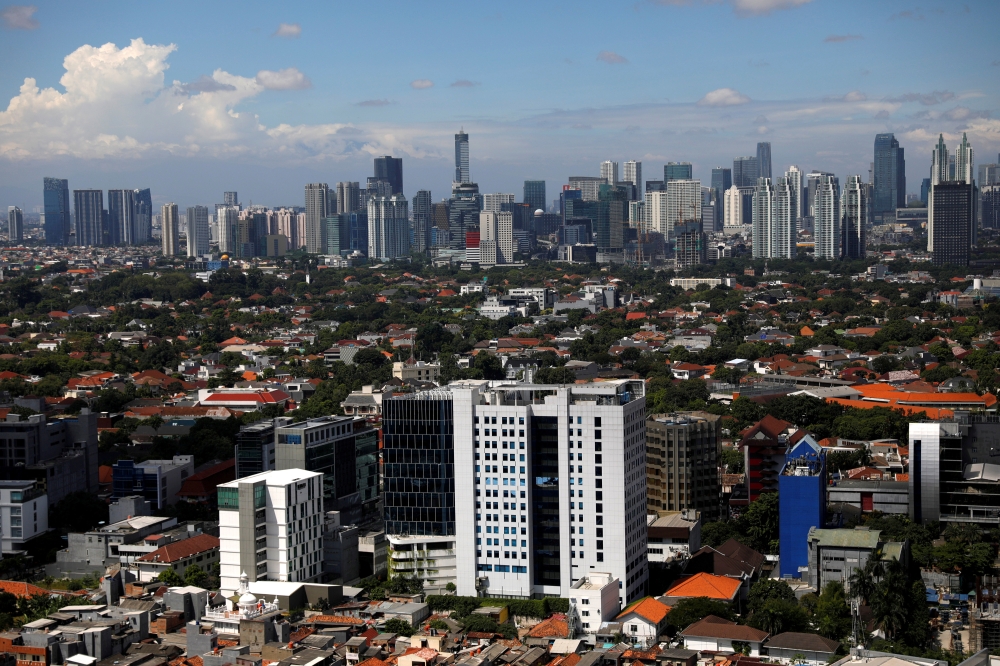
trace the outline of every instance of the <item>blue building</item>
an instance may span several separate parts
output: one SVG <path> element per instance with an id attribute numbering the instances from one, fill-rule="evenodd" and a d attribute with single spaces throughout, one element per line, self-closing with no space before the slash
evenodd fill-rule
<path id="1" fill-rule="evenodd" d="M 43 228 L 46 245 L 55 246 L 68 245 L 71 228 L 70 199 L 67 179 L 44 177 L 43 183 L 44 223 Z"/>
<path id="2" fill-rule="evenodd" d="M 194 473 L 194 457 L 189 455 L 179 455 L 170 460 L 149 460 L 139 463 L 129 459 L 121 459 L 112 466 L 112 499 L 118 499 L 130 496 L 138 495 L 149 501 L 154 509 L 160 509 L 177 502 L 177 494 L 184 480 Z"/>
<path id="3" fill-rule="evenodd" d="M 811 528 L 823 528 L 825 520 L 827 480 L 824 451 L 813 438 L 807 434 L 788 452 L 779 476 L 780 568 L 783 577 L 800 578 L 808 568 L 809 560 L 808 536 Z"/>

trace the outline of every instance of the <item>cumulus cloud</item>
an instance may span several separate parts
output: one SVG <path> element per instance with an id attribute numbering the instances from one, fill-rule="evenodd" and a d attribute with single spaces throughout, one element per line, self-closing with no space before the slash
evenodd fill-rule
<path id="1" fill-rule="evenodd" d="M 735 90 L 730 88 L 720 88 L 707 93 L 697 104 L 700 106 L 716 107 L 741 105 L 750 102 L 750 98 Z"/>
<path id="2" fill-rule="evenodd" d="M 256 81 L 261 87 L 271 90 L 300 90 L 312 87 L 311 81 L 300 71 L 294 67 L 288 68 L 276 71 L 264 70 L 259 71 L 256 76 Z"/>
<path id="3" fill-rule="evenodd" d="M 33 17 L 38 8 L 32 5 L 11 5 L 0 11 L 0 21 L 2 21 L 5 28 L 16 30 L 33 30 L 39 28 L 39 22 Z"/>
<path id="4" fill-rule="evenodd" d="M 829 35 L 824 40 L 825 43 L 840 43 L 852 41 L 858 41 L 863 40 L 863 36 L 858 34 L 847 34 L 843 35 Z"/>
<path id="5" fill-rule="evenodd" d="M 629 63 L 627 59 L 619 54 L 612 51 L 605 50 L 600 52 L 597 56 L 597 60 L 610 64 L 624 64 Z"/>
<path id="6" fill-rule="evenodd" d="M 947 119 L 954 121 L 962 121 L 977 118 L 989 118 L 989 112 L 985 111 L 975 111 L 965 107 L 957 107 L 946 112 L 944 115 Z"/>
<path id="7" fill-rule="evenodd" d="M 415 89 L 427 89 L 433 87 L 434 84 L 433 81 L 426 79 L 418 79 L 411 82 L 411 87 Z"/>
<path id="8" fill-rule="evenodd" d="M 828 96 L 824 98 L 824 101 L 837 102 L 862 102 L 868 100 L 867 95 L 859 91 L 852 91 L 840 96 Z"/>
<path id="9" fill-rule="evenodd" d="M 777 10 L 782 10 L 795 8 L 809 3 L 812 0 L 732 0 L 732 3 L 737 13 L 741 15 L 765 15 Z"/>
<path id="10" fill-rule="evenodd" d="M 478 85 L 478 83 L 468 80 L 464 79 L 460 79 L 453 82 L 449 87 L 474 87 Z"/>
<path id="11" fill-rule="evenodd" d="M 355 105 L 362 107 L 378 107 L 387 106 L 395 103 L 387 99 L 373 99 L 359 102 Z"/>
<path id="12" fill-rule="evenodd" d="M 236 87 L 232 85 L 218 81 L 208 75 L 203 75 L 191 83 L 182 84 L 175 81 L 174 84 L 177 91 L 189 95 L 206 92 L 235 91 Z"/>
<path id="13" fill-rule="evenodd" d="M 272 36 L 293 39 L 300 37 L 301 33 L 301 25 L 297 23 L 280 23 L 278 27 Z"/>
<path id="14" fill-rule="evenodd" d="M 914 102 L 918 102 L 924 105 L 929 106 L 939 104 L 954 98 L 955 94 L 949 91 L 934 91 L 930 93 L 909 93 L 893 98 L 887 98 L 886 101 L 899 103 Z"/>

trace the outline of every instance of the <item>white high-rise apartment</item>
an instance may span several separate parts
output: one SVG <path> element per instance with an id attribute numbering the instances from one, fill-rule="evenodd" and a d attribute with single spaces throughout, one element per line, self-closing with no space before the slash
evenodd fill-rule
<path id="1" fill-rule="evenodd" d="M 619 166 L 618 162 L 612 161 L 605 161 L 601 163 L 600 176 L 608 184 L 613 185 L 620 181 L 618 179 L 619 173 Z"/>
<path id="2" fill-rule="evenodd" d="M 8 206 L 8 240 L 12 242 L 19 242 L 23 241 L 23 213 L 22 209 L 16 206 Z"/>
<path id="3" fill-rule="evenodd" d="M 326 252 L 325 227 L 326 229 L 325 219 L 329 213 L 330 194 L 328 185 L 324 183 L 313 183 L 305 185 L 305 199 L 306 231 L 305 245 L 308 253 L 320 254 Z"/>
<path id="4" fill-rule="evenodd" d="M 186 217 L 187 221 L 187 257 L 193 257 L 202 256 L 209 253 L 210 237 L 208 208 L 204 206 L 187 207 Z"/>
<path id="5" fill-rule="evenodd" d="M 481 384 L 456 383 L 437 389 L 383 401 L 386 531 L 393 548 L 392 569 L 443 584 L 455 582 L 458 594 L 530 598 L 535 595 L 569 596 L 571 586 L 598 570 L 620 580 L 619 601 L 622 605 L 644 595 L 648 577 L 646 531 L 645 406 L 643 382 L 615 380 L 587 385 Z M 434 557 L 431 541 L 450 545 L 447 561 L 436 558 L 430 571 L 424 558 Z M 439 567 L 454 567 L 454 580 L 446 581 L 438 575 Z M 412 482 L 414 463 L 427 472 L 418 485 Z"/>
<path id="6" fill-rule="evenodd" d="M 647 194 L 645 212 L 645 216 L 648 230 L 662 233 L 667 238 L 673 226 L 673 222 L 668 221 L 667 214 L 667 191 L 652 191 Z"/>
<path id="7" fill-rule="evenodd" d="M 168 203 L 161 206 L 161 230 L 162 252 L 163 256 L 175 256 L 179 254 L 179 245 L 178 241 L 179 231 L 179 216 L 178 205 L 175 203 Z"/>
<path id="8" fill-rule="evenodd" d="M 727 190 L 723 195 L 724 215 L 724 225 L 723 230 L 726 235 L 735 235 L 743 233 L 742 210 L 742 195 L 738 187 L 734 185 Z"/>
<path id="9" fill-rule="evenodd" d="M 690 179 L 677 179 L 668 181 L 666 185 L 667 200 L 666 223 L 669 234 L 668 238 L 673 238 L 674 226 L 690 221 L 702 221 L 702 193 L 700 180 Z"/>
<path id="10" fill-rule="evenodd" d="M 368 258 L 372 260 L 387 261 L 408 255 L 410 250 L 409 243 L 408 200 L 402 195 L 393 195 L 389 197 L 374 197 L 368 200 Z"/>
<path id="11" fill-rule="evenodd" d="M 795 212 L 798 202 L 793 186 L 787 177 L 778 177 L 774 187 L 774 233 L 772 241 L 772 256 L 778 258 L 794 258 L 796 254 L 796 244 L 797 228 Z"/>
<path id="12" fill-rule="evenodd" d="M 501 212 L 506 206 L 506 210 L 511 211 L 515 201 L 515 195 L 506 193 L 493 193 L 491 194 L 483 194 L 483 211 L 497 213 Z"/>
<path id="13" fill-rule="evenodd" d="M 841 219 L 839 181 L 835 176 L 823 175 L 818 180 L 814 203 L 814 240 L 815 244 L 814 255 L 815 259 L 839 259 L 841 255 Z"/>
<path id="14" fill-rule="evenodd" d="M 317 580 L 323 575 L 323 474 L 299 469 L 290 469 L 256 474 L 218 485 L 220 560 L 220 588 L 225 596 L 231 596 L 239 588 L 240 576 L 245 572 L 250 581 L 308 582 Z"/>
<path id="15" fill-rule="evenodd" d="M 232 254 L 237 253 L 239 234 L 239 222 L 240 208 L 233 206 L 223 206 L 216 210 L 219 252 Z"/>
<path id="16" fill-rule="evenodd" d="M 841 203 L 841 213 L 842 217 L 841 228 L 842 239 L 841 256 L 846 259 L 864 259 L 866 255 L 866 236 L 870 213 L 870 185 L 863 182 L 860 175 L 852 175 L 847 177 L 843 191 Z"/>
<path id="17" fill-rule="evenodd" d="M 348 213 L 358 211 L 361 207 L 361 202 L 360 185 L 358 181 L 352 182 L 337 182 L 336 189 L 337 213 Z"/>
<path id="18" fill-rule="evenodd" d="M 968 142 L 966 133 L 963 132 L 963 137 L 961 143 L 956 150 L 955 157 L 955 173 L 954 180 L 968 184 L 974 183 L 974 152 L 972 147 Z"/>
<path id="19" fill-rule="evenodd" d="M 759 178 L 753 195 L 752 222 L 752 254 L 754 258 L 771 258 L 773 249 L 772 243 L 774 236 L 774 191 L 769 178 Z"/>
<path id="20" fill-rule="evenodd" d="M 637 229 L 642 233 L 650 231 L 646 214 L 646 202 L 640 200 L 628 201 L 628 221 L 630 226 Z"/>
<path id="21" fill-rule="evenodd" d="M 513 216 L 510 211 L 498 212 L 489 212 L 485 211 L 480 213 L 480 265 L 485 267 L 500 264 L 508 264 L 513 262 L 514 254 L 513 229 Z"/>
<path id="22" fill-rule="evenodd" d="M 803 215 L 802 208 L 802 202 L 803 172 L 795 165 L 791 165 L 786 172 L 784 176 L 788 179 L 789 187 L 795 196 L 794 213 L 794 217 L 796 224 L 796 231 L 800 228 L 801 219 Z"/>
<path id="23" fill-rule="evenodd" d="M 642 200 L 644 196 L 644 188 L 642 180 L 642 161 L 629 160 L 623 163 L 623 181 L 628 182 L 633 184 L 635 189 L 635 199 Z"/>

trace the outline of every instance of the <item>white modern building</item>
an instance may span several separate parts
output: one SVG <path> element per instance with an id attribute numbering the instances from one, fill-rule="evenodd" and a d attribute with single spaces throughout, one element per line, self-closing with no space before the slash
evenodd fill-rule
<path id="1" fill-rule="evenodd" d="M 508 264 L 513 262 L 514 256 L 513 225 L 513 215 L 511 211 L 501 212 L 484 212 L 480 212 L 480 265 L 486 267 L 498 264 Z"/>
<path id="2" fill-rule="evenodd" d="M 814 202 L 814 240 L 815 244 L 814 255 L 815 259 L 839 259 L 841 255 L 841 220 L 839 182 L 836 177 L 824 174 L 818 179 Z"/>
<path id="3" fill-rule="evenodd" d="M 389 197 L 374 197 L 368 200 L 368 256 L 370 260 L 388 261 L 408 255 L 410 250 L 409 243 L 408 200 L 402 195 L 393 195 Z"/>
<path id="4" fill-rule="evenodd" d="M 611 573 L 593 571 L 579 579 L 571 586 L 569 594 L 571 606 L 575 608 L 575 616 L 578 622 L 577 630 L 589 634 L 595 634 L 605 622 L 613 621 L 621 607 L 619 597 L 619 582 Z"/>
<path id="5" fill-rule="evenodd" d="M 187 207 L 186 219 L 187 225 L 186 229 L 187 257 L 199 257 L 209 253 L 210 241 L 209 221 L 208 208 L 204 206 Z"/>
<path id="6" fill-rule="evenodd" d="M 723 231 L 726 235 L 737 235 L 743 233 L 744 229 L 742 214 L 742 195 L 739 188 L 734 185 L 724 192 L 723 199 L 724 213 L 723 218 L 724 222 Z"/>
<path id="7" fill-rule="evenodd" d="M 667 212 L 667 192 L 663 191 L 653 191 L 646 193 L 646 197 L 644 214 L 645 220 L 644 231 L 654 231 L 663 233 L 666 238 L 673 225 L 671 221 L 668 225 Z"/>
<path id="8" fill-rule="evenodd" d="M 618 162 L 609 160 L 601 163 L 600 174 L 601 178 L 605 180 L 607 184 L 614 185 L 618 182 L 619 168 Z"/>
<path id="9" fill-rule="evenodd" d="M 677 179 L 668 181 L 665 186 L 667 195 L 665 229 L 661 226 L 661 230 L 667 238 L 673 238 L 675 226 L 690 221 L 702 221 L 702 190 L 700 180 L 690 179 Z"/>
<path id="10" fill-rule="evenodd" d="M 515 202 L 515 195 L 512 193 L 487 193 L 483 195 L 483 211 L 487 212 L 498 213 L 511 210 Z"/>
<path id="11" fill-rule="evenodd" d="M 23 550 L 25 544 L 35 537 L 48 531 L 48 497 L 44 490 L 37 488 L 35 480 L 0 480 L 0 544 L 2 544 L 2 554 L 6 555 Z"/>
<path id="12" fill-rule="evenodd" d="M 393 548 L 390 559 L 396 563 L 398 547 L 416 541 L 453 554 L 454 580 L 442 581 L 437 571 L 423 574 L 438 583 L 455 582 L 458 594 L 530 598 L 539 594 L 568 597 L 574 583 L 603 571 L 619 581 L 618 600 L 621 605 L 644 595 L 648 576 L 646 538 L 645 405 L 643 382 L 618 380 L 586 385 L 542 385 L 477 381 L 457 382 L 438 389 L 384 400 L 383 421 L 386 532 Z"/>
<path id="13" fill-rule="evenodd" d="M 795 197 L 795 208 L 794 215 L 796 222 L 796 231 L 797 231 L 803 214 L 802 210 L 803 198 L 802 194 L 803 182 L 803 173 L 799 167 L 795 165 L 791 165 L 785 173 L 785 177 L 787 180 L 789 187 L 793 192 Z"/>
<path id="14" fill-rule="evenodd" d="M 770 178 L 759 178 L 753 195 L 752 222 L 752 257 L 757 258 L 771 258 L 773 249 L 772 242 L 775 233 L 774 216 L 774 191 Z"/>
<path id="15" fill-rule="evenodd" d="M 798 197 L 793 185 L 787 177 L 778 177 L 774 189 L 774 211 L 773 215 L 774 229 L 771 256 L 778 258 L 794 258 L 796 254 L 796 241 L 797 233 L 796 210 L 798 206 Z"/>
<path id="16" fill-rule="evenodd" d="M 644 184 L 642 180 L 642 161 L 629 160 L 623 163 L 623 168 L 622 181 L 630 183 L 635 187 L 635 196 L 637 200 L 642 200 L 644 193 Z"/>
<path id="17" fill-rule="evenodd" d="M 179 211 L 176 203 L 168 203 L 161 206 L 161 232 L 162 252 L 163 256 L 174 256 L 179 254 L 179 245 L 178 241 L 179 231 Z"/>
<path id="18" fill-rule="evenodd" d="M 310 183 L 305 186 L 305 238 L 302 244 L 306 246 L 308 252 L 318 254 L 326 252 L 326 244 L 324 236 L 325 224 L 324 219 L 333 212 L 330 209 L 330 191 L 327 183 Z"/>
<path id="19" fill-rule="evenodd" d="M 237 252 L 237 248 L 239 235 L 239 216 L 240 212 L 239 208 L 231 206 L 224 206 L 217 209 L 216 214 L 217 237 L 219 250 L 220 253 L 233 253 Z"/>
<path id="20" fill-rule="evenodd" d="M 299 469 L 264 472 L 218 485 L 221 591 L 230 597 L 239 589 L 241 574 L 246 573 L 250 581 L 310 582 L 318 580 L 323 572 L 323 474 Z"/>

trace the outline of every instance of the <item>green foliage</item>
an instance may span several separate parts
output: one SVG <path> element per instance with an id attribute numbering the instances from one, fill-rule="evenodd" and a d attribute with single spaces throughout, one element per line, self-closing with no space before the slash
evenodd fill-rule
<path id="1" fill-rule="evenodd" d="M 166 569 L 157 576 L 157 580 L 158 580 L 168 586 L 182 586 L 185 582 L 183 578 L 172 569 Z"/>
<path id="2" fill-rule="evenodd" d="M 490 617 L 482 615 L 470 614 L 462 620 L 463 628 L 466 632 L 473 632 L 496 633 L 499 625 Z"/>
<path id="3" fill-rule="evenodd" d="M 473 610 L 481 606 L 507 606 L 510 615 L 537 618 L 543 618 L 553 613 L 564 613 L 569 611 L 569 600 L 564 598 L 548 597 L 541 599 L 524 600 L 520 599 L 503 599 L 468 597 L 449 595 L 429 595 L 425 600 L 432 611 L 451 611 L 453 616 L 460 619 L 470 615 Z"/>
<path id="4" fill-rule="evenodd" d="M 399 618 L 392 618 L 385 623 L 383 630 L 386 633 L 391 633 L 407 637 L 412 636 L 415 632 L 414 627 L 408 622 Z"/>
<path id="5" fill-rule="evenodd" d="M 430 629 L 431 628 L 439 631 L 443 631 L 447 632 L 451 630 L 450 626 L 443 620 L 439 619 L 434 619 L 429 622 Z"/>
<path id="6" fill-rule="evenodd" d="M 809 629 L 809 619 L 804 609 L 794 600 L 772 598 L 763 603 L 758 611 L 754 612 L 747 621 L 747 625 L 766 631 L 772 635 L 784 632 L 802 632 Z"/>
<path id="7" fill-rule="evenodd" d="M 205 588 L 210 580 L 208 574 L 196 565 L 192 565 L 187 567 L 184 574 L 184 584 L 197 587 Z"/>
<path id="8" fill-rule="evenodd" d="M 730 621 L 736 618 L 729 604 L 704 597 L 681 599 L 671 610 L 666 617 L 668 627 L 675 632 L 679 631 L 709 615 L 713 615 Z"/>
<path id="9" fill-rule="evenodd" d="M 843 586 L 840 582 L 830 582 L 823 589 L 817 600 L 813 621 L 816 631 L 825 637 L 836 640 L 842 640 L 850 634 L 852 626 L 851 613 Z"/>
<path id="10" fill-rule="evenodd" d="M 764 493 L 756 500 L 751 502 L 746 512 L 741 516 L 740 521 L 745 528 L 744 533 L 747 538 L 745 542 L 759 552 L 766 554 L 773 554 L 778 552 L 779 519 L 779 502 L 777 493 Z"/>
<path id="11" fill-rule="evenodd" d="M 850 451 L 842 451 L 828 452 L 826 464 L 828 472 L 844 471 L 843 472 L 870 464 L 872 458 L 870 451 L 867 447 L 863 447 Z"/>
<path id="12" fill-rule="evenodd" d="M 745 462 L 743 453 L 736 449 L 727 447 L 722 449 L 719 459 L 720 464 L 726 466 L 726 472 L 732 474 L 740 474 L 744 472 L 745 468 Z"/>
<path id="13" fill-rule="evenodd" d="M 794 593 L 789 585 L 783 581 L 774 579 L 764 579 L 762 578 L 752 585 L 748 597 L 748 609 L 752 614 L 760 611 L 767 602 L 773 600 L 796 601 Z"/>
<path id="14" fill-rule="evenodd" d="M 704 524 L 702 528 L 701 539 L 703 545 L 707 545 L 711 547 L 716 548 L 730 539 L 735 538 L 739 539 L 741 535 L 737 525 L 736 521 L 719 521 Z"/>
<path id="15" fill-rule="evenodd" d="M 576 375 L 573 370 L 565 367 L 556 366 L 554 367 L 543 367 L 536 371 L 534 375 L 534 384 L 571 384 L 576 382 Z"/>

